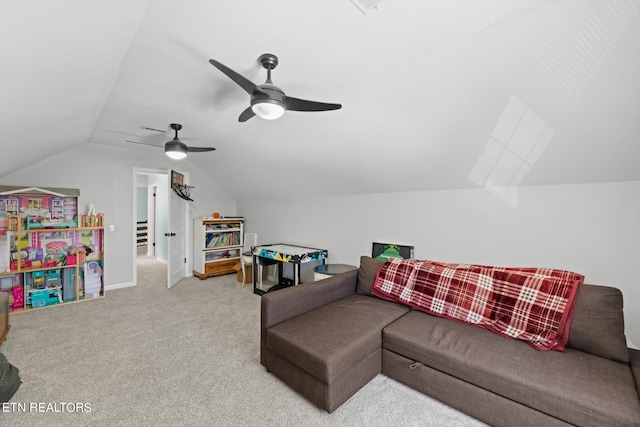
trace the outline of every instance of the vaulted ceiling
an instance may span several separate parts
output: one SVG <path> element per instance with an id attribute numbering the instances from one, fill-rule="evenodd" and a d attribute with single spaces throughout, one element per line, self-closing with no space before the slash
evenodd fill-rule
<path id="1" fill-rule="evenodd" d="M 182 162 L 190 162 L 221 183 L 238 199 L 285 190 L 298 194 L 343 194 L 482 187 L 501 189 L 526 185 L 608 182 L 640 179 L 640 1 L 428 1 L 376 0 L 274 1 L 0 1 L 0 178 L 39 159 L 86 144 L 100 144 L 122 150 L 156 152 L 159 148 L 130 143 L 126 140 L 162 145 L 173 137 L 168 124 L 181 123 L 180 139 L 189 145 L 217 147 L 215 152 L 192 153 Z M 280 59 L 272 80 L 290 96 L 343 105 L 341 110 L 325 112 L 288 112 L 278 120 L 268 121 L 255 117 L 242 124 L 237 118 L 249 104 L 249 95 L 207 61 L 214 58 L 260 85 L 267 75 L 256 59 L 263 53 L 273 53 Z"/>

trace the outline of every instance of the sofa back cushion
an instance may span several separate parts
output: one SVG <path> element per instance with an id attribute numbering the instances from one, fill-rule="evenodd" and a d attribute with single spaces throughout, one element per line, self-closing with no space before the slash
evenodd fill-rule
<path id="1" fill-rule="evenodd" d="M 629 362 L 630 358 L 624 331 L 623 296 L 619 289 L 611 287 L 585 284 L 581 284 L 578 288 L 574 303 L 573 317 L 570 325 L 568 341 L 566 346 L 605 358 L 623 362 Z M 367 256 L 361 256 L 357 279 L 356 293 L 369 295 L 378 270 L 384 262 Z"/>
<path id="2" fill-rule="evenodd" d="M 417 310 L 487 329 L 504 337 L 523 340 L 536 349 L 562 351 L 567 342 L 573 306 L 578 286 L 584 280 L 584 276 L 570 271 L 545 268 L 524 268 L 445 263 L 429 260 L 401 259 L 391 259 L 381 266 L 371 289 L 372 295 L 405 304 Z"/>
<path id="3" fill-rule="evenodd" d="M 356 293 L 366 295 L 370 295 L 371 288 L 375 280 L 376 274 L 379 268 L 385 262 L 383 261 L 374 259 L 367 256 L 361 256 L 360 262 L 360 266 L 358 271 L 357 280 Z"/>
<path id="4" fill-rule="evenodd" d="M 574 305 L 574 311 L 566 346 L 606 358 L 623 362 L 629 362 L 630 358 L 624 331 L 623 298 L 621 291 L 612 287 L 583 284 L 579 286 Z"/>

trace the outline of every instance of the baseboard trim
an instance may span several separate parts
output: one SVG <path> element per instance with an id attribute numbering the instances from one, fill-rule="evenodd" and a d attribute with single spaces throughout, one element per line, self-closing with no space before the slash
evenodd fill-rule
<path id="1" fill-rule="evenodd" d="M 114 284 L 105 286 L 105 292 L 113 290 L 131 287 L 133 287 L 136 285 L 132 282 L 126 282 L 124 283 Z"/>

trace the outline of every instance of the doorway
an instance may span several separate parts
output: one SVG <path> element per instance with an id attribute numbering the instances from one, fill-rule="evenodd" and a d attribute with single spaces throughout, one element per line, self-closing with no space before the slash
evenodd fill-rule
<path id="1" fill-rule="evenodd" d="M 134 255 L 134 284 L 138 284 L 137 278 L 148 275 L 151 270 L 156 278 L 165 277 L 160 283 L 165 281 L 168 273 L 167 260 L 162 258 L 159 249 L 160 240 L 157 232 L 163 228 L 160 219 L 166 218 L 166 206 L 162 206 L 161 199 L 167 199 L 161 196 L 161 188 L 167 188 L 160 185 L 168 182 L 167 173 L 162 171 L 135 171 L 134 212 L 136 227 L 135 243 L 136 241 L 136 249 Z"/>
<path id="2" fill-rule="evenodd" d="M 170 171 L 134 168 L 134 195 L 133 212 L 134 228 L 133 239 L 134 249 L 133 272 L 133 284 L 138 285 L 138 277 L 139 264 L 144 264 L 145 276 L 148 274 L 147 270 L 153 263 L 158 269 L 162 268 L 162 275 L 164 279 L 155 281 L 159 283 L 166 283 L 169 288 L 186 276 L 188 262 L 189 258 L 186 250 L 189 241 L 188 230 L 188 204 L 182 200 L 176 202 L 177 197 L 169 187 Z M 146 245 L 138 241 L 138 221 L 145 223 L 147 228 Z M 184 174 L 186 181 L 189 174 Z"/>

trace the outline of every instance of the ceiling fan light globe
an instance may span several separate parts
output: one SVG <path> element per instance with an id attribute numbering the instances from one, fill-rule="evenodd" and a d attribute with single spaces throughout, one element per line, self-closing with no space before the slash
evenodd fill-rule
<path id="1" fill-rule="evenodd" d="M 187 149 L 185 145 L 179 141 L 172 140 L 165 144 L 165 154 L 172 159 L 177 160 L 184 159 L 187 155 Z"/>
<path id="2" fill-rule="evenodd" d="M 255 114 L 260 117 L 267 120 L 273 120 L 277 119 L 283 115 L 285 111 L 284 107 L 281 103 L 274 100 L 265 99 L 256 102 L 252 104 L 252 109 Z"/>
<path id="3" fill-rule="evenodd" d="M 179 160 L 185 158 L 187 155 L 188 154 L 177 151 L 166 151 L 166 155 L 172 159 L 177 160 Z"/>

